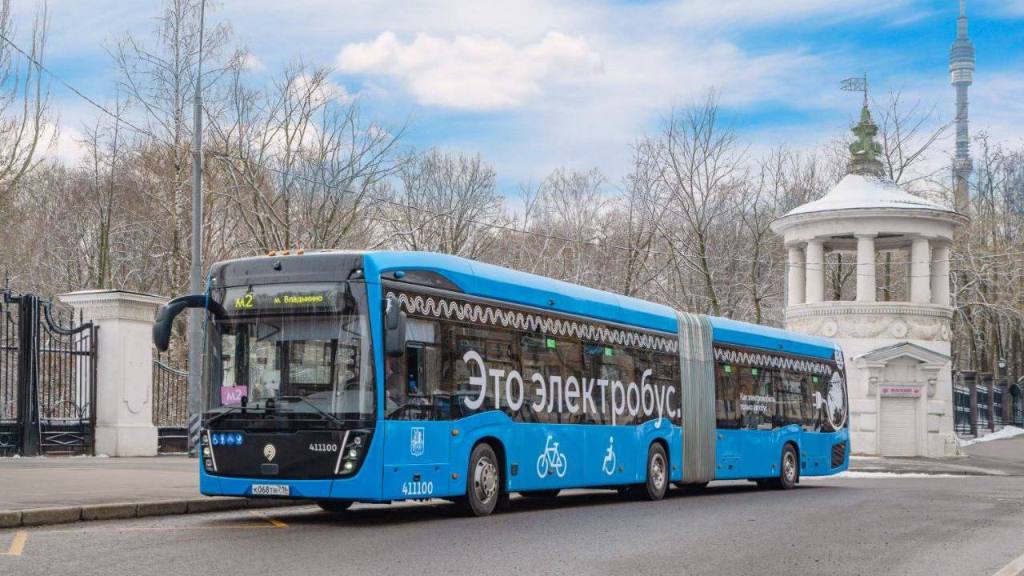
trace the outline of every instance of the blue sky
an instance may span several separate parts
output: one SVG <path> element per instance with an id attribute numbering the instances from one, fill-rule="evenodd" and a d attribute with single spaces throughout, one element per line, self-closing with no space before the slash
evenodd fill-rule
<path id="1" fill-rule="evenodd" d="M 628 171 L 631 143 L 654 131 L 672 106 L 692 103 L 712 88 L 719 92 L 727 117 L 755 153 L 782 142 L 798 149 L 814 147 L 842 132 L 857 113 L 857 96 L 839 91 L 839 79 L 868 72 L 876 96 L 900 88 L 907 99 L 936 109 L 936 123 L 953 117 L 953 94 L 947 70 L 947 53 L 954 34 L 958 1 L 794 0 L 783 2 L 744 0 L 583 1 L 463 1 L 211 0 L 210 21 L 230 21 L 236 42 L 250 50 L 260 74 L 270 75 L 293 60 L 336 67 L 332 80 L 359 98 L 366 113 L 386 126 L 409 122 L 406 143 L 421 148 L 433 146 L 479 154 L 497 167 L 502 191 L 513 192 L 520 182 L 538 181 L 554 167 L 601 168 L 614 184 Z M 1024 0 L 970 0 L 968 9 L 978 62 L 971 97 L 972 131 L 985 130 L 998 140 L 1020 144 L 1024 135 Z M 153 27 L 157 0 L 51 0 L 49 62 L 63 78 L 101 101 L 112 98 L 116 72 L 107 51 L 127 30 L 141 35 Z M 61 112 L 63 155 L 73 157 L 75 131 L 95 113 L 64 89 L 54 86 L 56 104 Z M 34 3 L 26 0 L 15 3 L 20 38 L 28 31 Z"/>

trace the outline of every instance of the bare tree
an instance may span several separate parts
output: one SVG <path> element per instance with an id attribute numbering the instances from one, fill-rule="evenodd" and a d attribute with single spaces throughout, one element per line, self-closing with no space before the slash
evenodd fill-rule
<path id="1" fill-rule="evenodd" d="M 398 172 L 398 189 L 393 193 L 394 203 L 383 208 L 386 215 L 382 219 L 396 245 L 406 249 L 436 251 L 475 258 L 487 253 L 499 239 L 493 228 L 506 224 L 502 199 L 496 189 L 496 172 L 478 156 L 469 156 L 432 150 L 424 154 L 414 154 L 408 157 Z"/>
<path id="2" fill-rule="evenodd" d="M 689 269 L 698 271 L 706 302 L 705 310 L 720 316 L 723 310 L 714 272 L 713 254 L 723 254 L 724 246 L 715 246 L 716 229 L 730 209 L 730 197 L 744 177 L 741 161 L 742 153 L 734 132 L 720 124 L 718 103 L 714 94 L 709 94 L 702 104 L 672 112 L 658 140 L 652 148 L 660 165 L 660 173 L 667 190 L 668 215 L 673 225 L 662 228 L 677 261 L 677 269 L 681 271 Z"/>
<path id="3" fill-rule="evenodd" d="M 365 239 L 383 191 L 383 181 L 399 167 L 398 145 L 403 129 L 392 132 L 377 124 L 363 122 L 357 103 L 349 101 L 329 80 L 329 69 L 293 65 L 285 69 L 269 92 L 246 88 L 239 73 L 235 74 L 231 92 L 232 103 L 227 120 L 214 123 L 216 157 L 226 174 L 226 193 L 254 248 L 262 251 L 297 246 L 339 246 Z"/>
<path id="4" fill-rule="evenodd" d="M 29 48 L 23 54 L 7 42 L 0 43 L 0 213 L 10 206 L 14 192 L 24 177 L 40 161 L 39 150 L 55 141 L 56 133 L 50 115 L 49 88 L 43 81 L 43 74 L 39 67 L 44 62 L 48 20 L 46 3 L 42 3 L 33 23 Z M 5 38 L 12 38 L 14 31 L 10 0 L 3 0 L 0 4 L 0 33 Z"/>

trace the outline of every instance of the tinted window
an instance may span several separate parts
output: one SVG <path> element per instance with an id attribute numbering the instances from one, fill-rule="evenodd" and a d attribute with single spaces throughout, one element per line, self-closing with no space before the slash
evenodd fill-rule
<path id="1" fill-rule="evenodd" d="M 739 428 L 740 424 L 739 401 L 739 379 L 738 366 L 719 362 L 716 366 L 716 415 L 718 428 L 729 429 Z"/>

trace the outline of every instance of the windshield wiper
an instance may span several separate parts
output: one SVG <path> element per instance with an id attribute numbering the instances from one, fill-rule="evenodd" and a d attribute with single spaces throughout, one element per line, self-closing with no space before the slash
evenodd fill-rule
<path id="1" fill-rule="evenodd" d="M 234 406 L 230 407 L 227 407 L 222 411 L 211 417 L 205 422 L 205 427 L 209 427 L 211 425 L 215 422 L 234 412 L 241 410 L 241 406 Z"/>
<path id="2" fill-rule="evenodd" d="M 306 404 L 312 408 L 318 414 L 324 419 L 331 422 L 342 426 L 346 425 L 346 421 L 335 416 L 323 410 L 306 398 L 301 396 L 281 396 L 274 399 L 278 402 L 301 402 Z"/>

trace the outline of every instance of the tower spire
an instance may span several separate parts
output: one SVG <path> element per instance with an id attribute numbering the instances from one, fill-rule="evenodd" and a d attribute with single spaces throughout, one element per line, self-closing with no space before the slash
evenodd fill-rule
<path id="1" fill-rule="evenodd" d="M 968 87 L 972 84 L 975 65 L 975 50 L 968 36 L 968 20 L 966 12 L 966 0 L 959 0 L 959 15 L 957 19 L 957 34 L 950 50 L 950 65 L 951 82 L 956 92 L 956 149 L 953 165 L 954 193 L 955 208 L 960 213 L 967 214 L 969 207 L 968 178 L 973 168 L 969 148 L 968 113 Z"/>
<path id="2" fill-rule="evenodd" d="M 881 152 L 881 146 L 873 139 L 878 131 L 877 125 L 872 120 L 866 101 L 862 107 L 859 123 L 850 130 L 858 138 L 848 146 L 852 156 L 847 166 L 848 173 L 869 176 L 881 177 L 884 173 L 884 168 L 878 156 Z"/>

